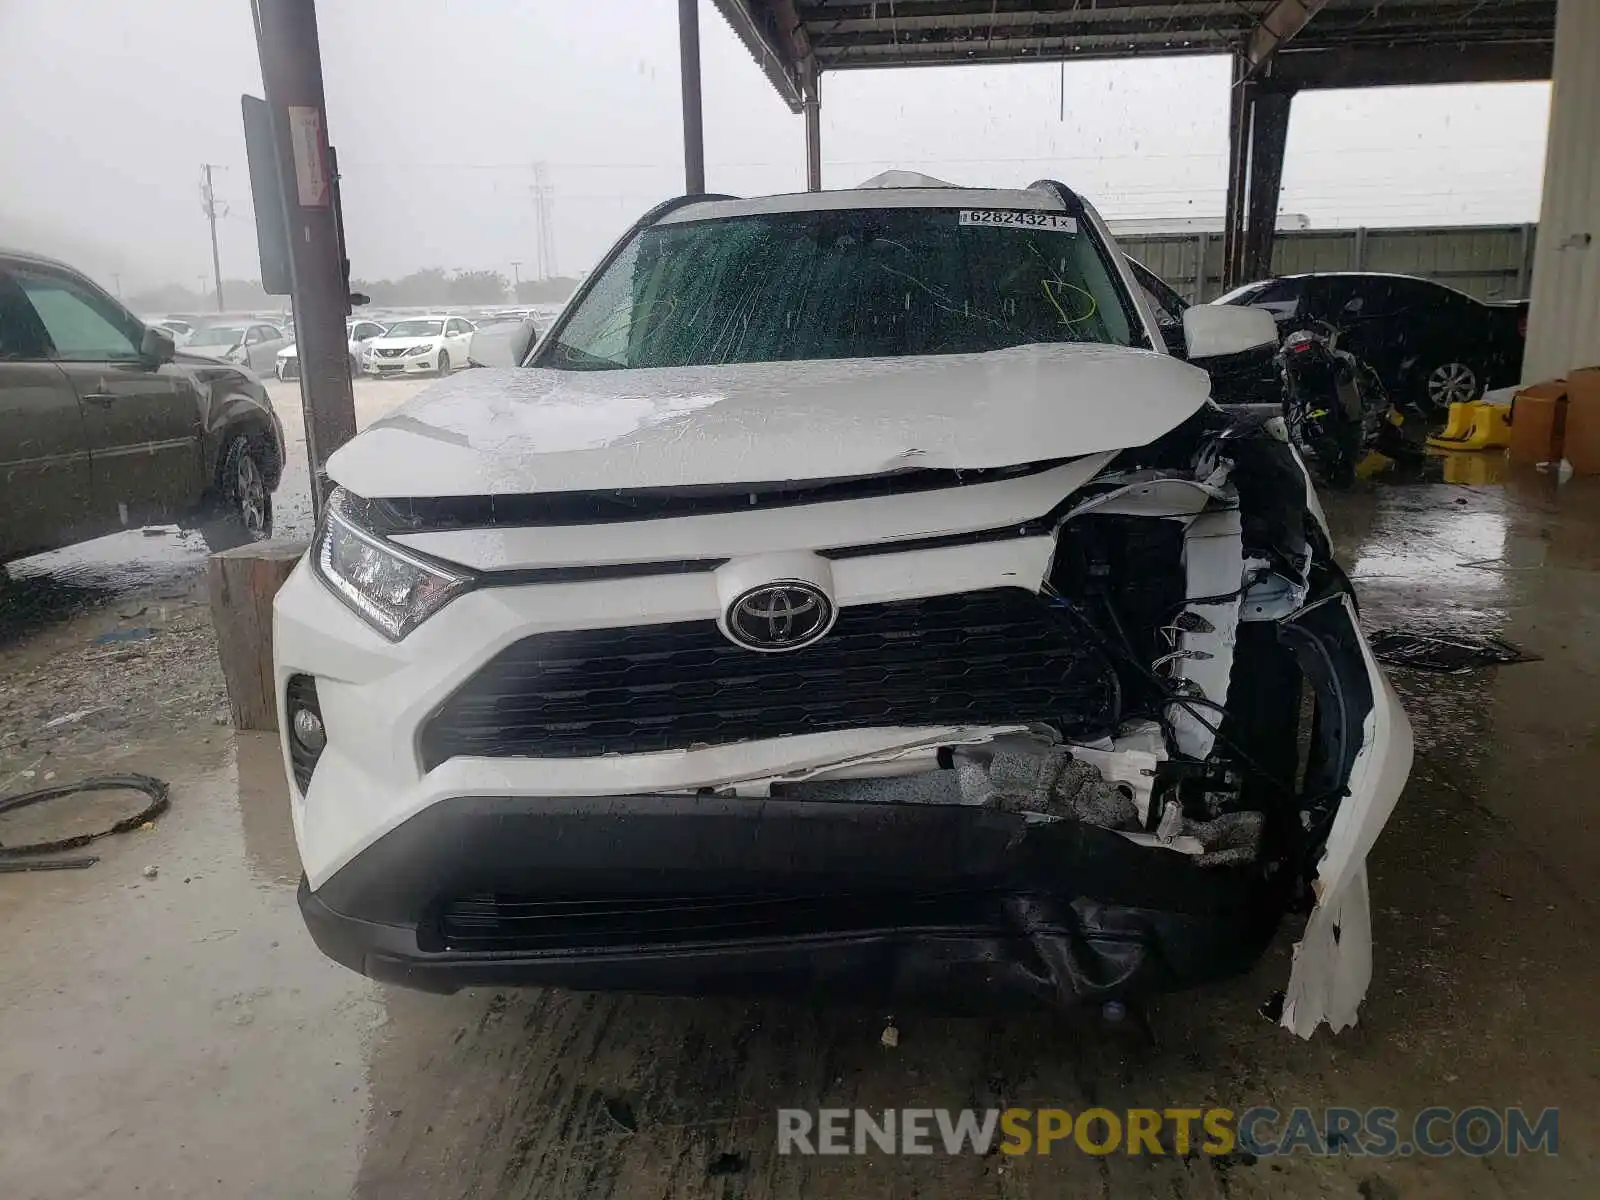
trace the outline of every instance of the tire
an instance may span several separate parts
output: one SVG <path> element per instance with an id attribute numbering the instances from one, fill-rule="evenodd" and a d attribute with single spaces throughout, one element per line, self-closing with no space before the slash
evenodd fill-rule
<path id="1" fill-rule="evenodd" d="M 216 492 L 217 502 L 214 513 L 201 527 L 202 535 L 209 549 L 214 552 L 268 539 L 272 534 L 273 518 L 271 493 L 266 484 L 266 473 L 260 449 L 245 435 L 237 435 L 228 445 L 219 467 Z"/>
<path id="2" fill-rule="evenodd" d="M 1484 372 L 1461 360 L 1447 360 L 1420 372 L 1419 398 L 1425 411 L 1441 417 L 1447 414 L 1450 404 L 1471 401 L 1480 397 L 1484 389 Z"/>
<path id="3" fill-rule="evenodd" d="M 359 362 L 356 356 L 352 354 L 349 358 L 350 379 L 354 380 L 360 377 L 360 371 Z"/>
<path id="4" fill-rule="evenodd" d="M 452 368 L 448 352 L 441 350 L 438 361 L 437 374 L 440 378 L 448 376 L 451 372 Z"/>

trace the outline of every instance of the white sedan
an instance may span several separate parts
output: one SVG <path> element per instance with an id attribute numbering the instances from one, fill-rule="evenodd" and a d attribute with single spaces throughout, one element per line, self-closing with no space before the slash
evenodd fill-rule
<path id="1" fill-rule="evenodd" d="M 368 320 L 351 319 L 346 321 L 347 343 L 352 376 L 360 373 L 360 357 L 367 343 L 385 333 L 385 327 L 380 323 Z M 298 379 L 299 369 L 297 343 L 292 343 L 278 352 L 275 361 L 274 372 L 278 381 Z"/>
<path id="2" fill-rule="evenodd" d="M 464 318 L 437 315 L 403 319 L 392 324 L 384 335 L 367 342 L 360 363 L 362 372 L 376 376 L 391 376 L 435 373 L 441 376 L 448 375 L 454 367 L 466 366 L 474 325 Z"/>

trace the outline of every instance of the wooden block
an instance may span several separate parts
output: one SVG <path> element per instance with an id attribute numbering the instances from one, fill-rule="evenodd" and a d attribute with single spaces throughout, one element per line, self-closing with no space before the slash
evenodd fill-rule
<path id="1" fill-rule="evenodd" d="M 1513 402 L 1511 433 L 1508 456 L 1513 462 L 1534 463 L 1558 461 L 1562 458 L 1566 403 L 1566 381 L 1554 381 L 1531 385 L 1518 391 Z"/>
<path id="2" fill-rule="evenodd" d="M 1600 368 L 1593 367 L 1568 372 L 1568 400 L 1564 441 L 1564 452 L 1575 473 L 1581 475 L 1600 475 Z"/>
<path id="3" fill-rule="evenodd" d="M 208 591 L 219 656 L 228 689 L 233 724 L 237 730 L 278 730 L 273 669 L 272 614 L 274 596 L 307 549 L 306 543 L 281 538 L 247 545 L 212 555 L 208 563 Z"/>

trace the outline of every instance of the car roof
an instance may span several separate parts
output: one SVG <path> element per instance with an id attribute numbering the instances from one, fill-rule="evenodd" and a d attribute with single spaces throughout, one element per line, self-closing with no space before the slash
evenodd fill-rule
<path id="1" fill-rule="evenodd" d="M 901 173 L 889 172 L 885 183 L 869 182 L 859 188 L 828 191 L 790 193 L 748 198 L 720 198 L 686 202 L 657 218 L 657 225 L 765 214 L 862 209 L 925 208 L 1024 209 L 1063 212 L 1068 209 L 1062 198 L 1051 188 L 1006 189 L 970 188 L 946 184 L 919 176 L 908 176 L 912 183 L 900 183 Z"/>
<path id="2" fill-rule="evenodd" d="M 1309 279 L 1332 278 L 1368 279 L 1376 280 L 1394 279 L 1425 283 L 1449 289 L 1449 284 L 1425 277 L 1393 272 L 1345 271 L 1320 271 L 1274 276 L 1272 280 L 1264 280 L 1258 282 L 1270 282 L 1274 280 L 1302 281 Z"/>
<path id="3" fill-rule="evenodd" d="M 58 269 L 82 276 L 84 272 L 68 263 L 42 254 L 0 246 L 0 260 Z"/>

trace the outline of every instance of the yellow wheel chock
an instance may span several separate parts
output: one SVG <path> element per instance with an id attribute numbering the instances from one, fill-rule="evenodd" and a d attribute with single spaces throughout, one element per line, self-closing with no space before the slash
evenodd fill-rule
<path id="1" fill-rule="evenodd" d="M 1448 450 L 1482 450 L 1505 448 L 1510 442 L 1510 406 L 1482 401 L 1452 404 L 1445 429 L 1438 435 L 1428 438 L 1427 443 L 1430 447 Z"/>

